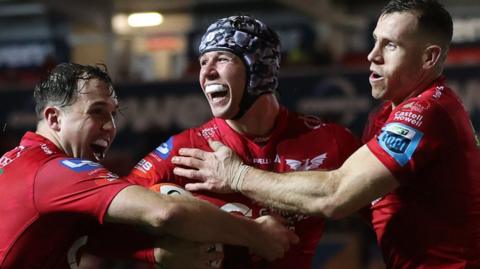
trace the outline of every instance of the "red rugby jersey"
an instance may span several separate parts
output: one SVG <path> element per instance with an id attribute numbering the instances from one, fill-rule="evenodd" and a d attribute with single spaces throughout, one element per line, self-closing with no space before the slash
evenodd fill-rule
<path id="1" fill-rule="evenodd" d="M 408 99 L 393 109 L 390 102 L 385 103 L 371 118 L 364 134 L 364 140 L 373 154 L 391 171 L 400 184 L 396 190 L 374 201 L 371 206 L 374 228 L 388 268 L 480 268 L 480 149 L 468 115 L 459 99 L 452 90 L 445 85 L 443 76 L 419 95 Z"/>
<path id="2" fill-rule="evenodd" d="M 20 145 L 5 154 L 0 160 L 0 268 L 13 268 L 17 269 L 26 268 L 46 268 L 53 269 L 76 268 L 80 248 L 88 243 L 88 237 L 90 233 L 98 228 L 113 197 L 121 190 L 130 184 L 114 175 L 97 163 L 81 159 L 69 158 L 52 143 L 43 137 L 31 132 L 27 132 L 21 141 Z"/>
<path id="3" fill-rule="evenodd" d="M 197 128 L 192 128 L 171 137 L 138 163 L 128 177 L 129 181 L 147 186 L 160 182 L 170 182 L 183 186 L 190 181 L 184 178 L 178 177 L 173 174 L 174 165 L 170 161 L 172 157 L 178 154 L 178 149 L 184 147 L 194 147 L 209 151 L 208 140 L 217 140 L 232 148 L 242 159 L 247 164 L 261 169 L 278 172 L 285 172 L 297 170 L 312 170 L 319 169 L 328 170 L 338 168 L 350 154 L 358 148 L 358 143 L 350 131 L 338 125 L 324 123 L 314 117 L 293 113 L 281 108 L 274 130 L 269 137 L 263 138 L 248 137 L 235 132 L 223 119 L 215 118 Z M 268 263 L 256 257 L 246 257 L 247 252 L 238 248 L 225 250 L 225 268 L 290 268 L 310 269 L 315 250 L 324 228 L 324 222 L 322 218 L 280 212 L 288 221 L 300 238 L 300 243 L 291 247 L 283 258 L 272 263 Z M 218 194 L 202 192 L 194 195 L 207 200 L 227 211 L 236 211 L 253 218 L 266 214 L 273 210 L 252 201 L 248 198 L 240 194 Z"/>

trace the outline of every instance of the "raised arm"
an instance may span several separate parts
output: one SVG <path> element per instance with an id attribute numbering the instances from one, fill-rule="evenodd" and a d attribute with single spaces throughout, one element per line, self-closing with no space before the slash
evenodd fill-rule
<path id="1" fill-rule="evenodd" d="M 218 142 L 211 142 L 213 153 L 203 151 L 196 149 L 182 149 L 179 153 L 184 156 L 174 157 L 172 162 L 178 165 L 193 167 L 193 169 L 177 167 L 174 171 L 177 175 L 198 179 L 202 182 L 185 185 L 188 190 L 210 190 L 220 192 L 239 191 L 256 200 L 276 208 L 295 211 L 313 215 L 319 215 L 336 218 L 346 216 L 396 188 L 398 183 L 390 172 L 370 151 L 367 146 L 363 146 L 347 159 L 340 169 L 329 171 L 316 171 L 281 173 L 268 172 L 243 165 L 241 160 L 227 147 Z"/>
<path id="2" fill-rule="evenodd" d="M 139 186 L 132 185 L 119 192 L 112 201 L 105 217 L 105 221 L 134 224 L 139 224 L 158 234 L 166 234 L 193 241 L 204 242 L 219 242 L 228 244 L 245 246 L 264 258 L 271 260 L 281 257 L 291 243 L 297 240 L 295 235 L 272 218 L 262 219 L 255 221 L 229 214 L 206 202 L 185 196 L 168 196 L 159 194 Z"/>

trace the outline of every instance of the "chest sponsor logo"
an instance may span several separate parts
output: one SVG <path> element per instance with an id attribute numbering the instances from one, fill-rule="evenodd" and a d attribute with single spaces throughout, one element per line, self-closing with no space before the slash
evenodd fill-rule
<path id="1" fill-rule="evenodd" d="M 252 161 L 254 164 L 267 165 L 271 163 L 271 162 L 270 158 L 253 158 Z"/>
<path id="2" fill-rule="evenodd" d="M 173 141 L 174 139 L 172 135 L 167 141 L 163 143 L 154 150 L 154 153 L 158 156 L 163 159 L 167 159 L 168 158 L 173 147 Z"/>
<path id="3" fill-rule="evenodd" d="M 290 168 L 291 169 L 297 171 L 304 171 L 316 169 L 320 167 L 323 164 L 327 157 L 327 153 L 324 153 L 317 156 L 312 159 L 305 159 L 301 161 L 300 160 L 290 159 L 286 159 L 286 163 Z"/>
<path id="4" fill-rule="evenodd" d="M 383 127 L 381 132 L 377 139 L 379 144 L 390 156 L 394 158 L 396 162 L 403 166 L 412 158 L 413 154 L 417 148 L 423 136 L 423 133 L 413 128 L 403 124 L 399 123 L 390 123 Z"/>
<path id="5" fill-rule="evenodd" d="M 91 171 L 103 166 L 100 164 L 92 161 L 79 159 L 67 159 L 65 160 L 61 160 L 60 163 L 64 166 L 76 172 L 82 172 Z"/>

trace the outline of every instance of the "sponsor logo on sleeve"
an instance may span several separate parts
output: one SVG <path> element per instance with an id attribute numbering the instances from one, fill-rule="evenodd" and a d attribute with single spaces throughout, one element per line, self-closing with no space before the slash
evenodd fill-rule
<path id="1" fill-rule="evenodd" d="M 410 111 L 398 111 L 400 112 L 395 112 L 393 121 L 394 120 L 397 121 L 401 121 L 407 123 L 408 123 L 417 127 L 419 127 L 423 124 L 423 120 L 424 116 Z"/>
<path id="2" fill-rule="evenodd" d="M 154 150 L 154 153 L 158 156 L 163 159 L 167 159 L 168 158 L 173 147 L 173 136 L 163 143 Z"/>
<path id="3" fill-rule="evenodd" d="M 152 163 L 144 159 L 142 159 L 135 165 L 135 169 L 139 170 L 140 171 L 145 174 L 146 173 L 153 167 Z"/>
<path id="4" fill-rule="evenodd" d="M 403 166 L 411 159 L 413 154 L 418 146 L 423 136 L 423 133 L 413 128 L 403 124 L 399 123 L 390 123 L 383 127 L 381 133 L 377 139 L 380 146 L 402 166 Z"/>
<path id="5" fill-rule="evenodd" d="M 76 172 L 82 172 L 91 171 L 96 169 L 102 167 L 102 165 L 98 163 L 92 161 L 79 159 L 65 159 L 60 161 L 61 164 L 66 167 Z"/>

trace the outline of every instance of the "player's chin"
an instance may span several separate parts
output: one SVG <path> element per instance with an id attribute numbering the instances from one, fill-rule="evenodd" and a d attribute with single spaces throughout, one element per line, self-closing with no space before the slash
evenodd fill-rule
<path id="1" fill-rule="evenodd" d="M 224 119 L 224 120 L 231 119 L 233 117 L 232 113 L 230 113 L 228 109 L 222 108 L 215 107 L 217 108 L 212 107 L 212 113 L 214 117 Z"/>

